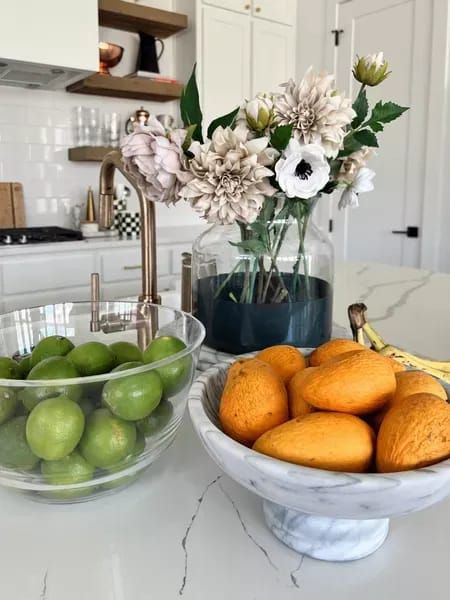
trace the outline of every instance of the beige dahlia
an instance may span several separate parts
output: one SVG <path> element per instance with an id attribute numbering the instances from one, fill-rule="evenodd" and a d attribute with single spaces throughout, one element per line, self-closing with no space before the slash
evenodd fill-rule
<path id="1" fill-rule="evenodd" d="M 277 96 L 274 103 L 275 122 L 280 125 L 293 124 L 293 136 L 303 144 L 318 144 L 323 146 L 326 156 L 335 158 L 343 142 L 347 126 L 351 123 L 355 115 L 351 100 L 336 92 L 334 77 L 325 73 L 317 73 L 310 67 L 301 82 L 297 84 L 292 80 L 283 85 L 285 91 Z"/>
<path id="2" fill-rule="evenodd" d="M 211 140 L 202 145 L 197 142 L 193 143 L 190 148 L 193 158 L 189 160 L 186 171 L 180 175 L 186 183 L 180 192 L 180 196 L 189 201 L 192 207 L 210 223 L 231 224 L 235 222 L 252 223 L 257 217 L 266 196 L 272 196 L 276 190 L 270 185 L 269 178 L 274 174 L 267 166 L 276 158 L 267 148 L 269 140 L 264 137 L 248 140 L 248 130 L 239 127 L 235 129 L 218 127 L 214 132 Z"/>

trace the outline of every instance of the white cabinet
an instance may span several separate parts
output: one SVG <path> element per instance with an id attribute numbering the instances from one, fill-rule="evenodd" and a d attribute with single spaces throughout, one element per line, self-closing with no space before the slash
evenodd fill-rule
<path id="1" fill-rule="evenodd" d="M 98 67 L 98 8 L 96 0 L 76 0 L 75 2 L 50 0 L 29 1 L 23 0 L 5 0 L 1 3 L 0 34 L 0 84 L 19 85 L 25 86 L 31 84 L 38 87 L 50 88 L 63 87 L 76 78 L 80 79 L 84 73 L 95 72 Z"/>
<path id="2" fill-rule="evenodd" d="M 239 105 L 243 99 L 250 96 L 250 21 L 248 16 L 204 5 L 201 9 L 200 45 L 201 49 L 200 72 L 200 83 L 205 122 L 209 124 L 212 119 L 229 112 Z"/>
<path id="3" fill-rule="evenodd" d="M 205 0 L 205 4 L 210 4 L 210 5 L 233 11 L 243 13 L 249 13 L 252 8 L 252 0 Z"/>
<path id="4" fill-rule="evenodd" d="M 262 91 L 277 91 L 279 85 L 295 75 L 296 13 L 296 0 L 252 0 L 247 3 L 234 0 L 197 0 L 197 58 L 199 86 L 205 126 L 213 119 L 229 112 L 246 100 Z"/>
<path id="5" fill-rule="evenodd" d="M 293 28 L 268 21 L 254 19 L 252 26 L 252 95 L 265 91 L 279 91 L 278 86 L 291 78 L 295 78 L 295 37 Z M 276 68 L 268 68 L 268 65 L 276 65 Z"/>
<path id="6" fill-rule="evenodd" d="M 296 4 L 297 0 L 253 0 L 252 9 L 252 13 L 255 17 L 288 25 L 295 26 L 296 22 Z"/>

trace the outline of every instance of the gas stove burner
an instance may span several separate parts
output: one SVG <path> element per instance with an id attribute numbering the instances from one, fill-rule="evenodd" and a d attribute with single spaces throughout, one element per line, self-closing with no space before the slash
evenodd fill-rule
<path id="1" fill-rule="evenodd" d="M 69 229 L 58 227 L 31 227 L 29 228 L 7 229 L 0 229 L 0 245 L 18 245 L 60 242 L 81 240 L 82 236 L 81 232 Z"/>

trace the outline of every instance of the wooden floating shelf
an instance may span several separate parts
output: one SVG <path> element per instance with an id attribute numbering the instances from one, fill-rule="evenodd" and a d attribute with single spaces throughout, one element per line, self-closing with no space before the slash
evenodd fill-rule
<path id="1" fill-rule="evenodd" d="M 99 24 L 103 26 L 131 32 L 141 32 L 154 35 L 163 39 L 187 28 L 188 22 L 188 18 L 184 14 L 166 11 L 121 0 L 98 0 L 99 14 Z"/>
<path id="2" fill-rule="evenodd" d="M 79 146 L 81 147 L 68 148 L 68 158 L 70 161 L 85 162 L 101 162 L 105 156 L 107 154 L 113 150 L 117 150 L 117 148 L 106 146 Z"/>
<path id="3" fill-rule="evenodd" d="M 116 97 L 154 101 L 166 101 L 175 100 L 181 97 L 183 86 L 179 83 L 170 83 L 157 81 L 142 77 L 132 77 L 128 78 L 96 74 L 94 74 L 84 79 L 74 83 L 66 88 L 67 92 L 86 94 Z"/>

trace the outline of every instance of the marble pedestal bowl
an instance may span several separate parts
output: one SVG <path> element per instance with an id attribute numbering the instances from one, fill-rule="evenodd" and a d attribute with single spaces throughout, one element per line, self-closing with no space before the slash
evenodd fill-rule
<path id="1" fill-rule="evenodd" d="M 370 555 L 382 545 L 388 534 L 390 517 L 403 515 L 426 508 L 442 500 L 450 494 L 450 459 L 429 467 L 411 471 L 388 474 L 361 474 L 334 472 L 295 465 L 260 454 L 233 440 L 221 430 L 218 415 L 218 408 L 230 361 L 215 366 L 204 372 L 192 386 L 189 397 L 189 410 L 194 427 L 208 454 L 227 475 L 262 498 L 266 524 L 275 536 L 297 552 L 319 559 L 330 561 L 345 561 L 358 559 Z"/>

